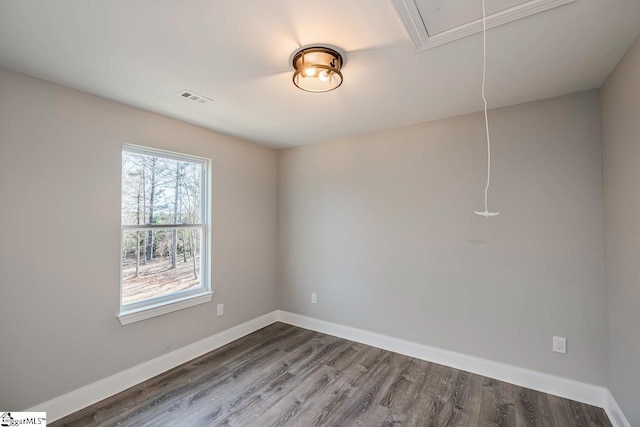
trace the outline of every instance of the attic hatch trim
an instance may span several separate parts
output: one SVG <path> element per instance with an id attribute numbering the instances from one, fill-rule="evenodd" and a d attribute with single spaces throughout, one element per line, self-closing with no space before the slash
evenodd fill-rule
<path id="1" fill-rule="evenodd" d="M 423 51 L 482 32 L 483 28 L 483 22 L 482 18 L 470 22 L 433 35 L 429 34 L 416 4 L 415 0 L 392 0 L 392 3 L 415 47 L 417 52 Z M 487 29 L 498 27 L 512 22 L 574 2 L 576 0 L 531 0 L 524 3 L 487 16 L 486 21 Z"/>

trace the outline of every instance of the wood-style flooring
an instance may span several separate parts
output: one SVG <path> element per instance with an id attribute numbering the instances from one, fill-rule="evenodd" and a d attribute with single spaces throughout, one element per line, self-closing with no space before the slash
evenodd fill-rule
<path id="1" fill-rule="evenodd" d="M 286 426 L 560 426 L 610 426 L 609 420 L 602 409 L 436 364 L 423 361 L 365 345 L 277 322 L 192 361 L 51 424 L 55 426 Z"/>

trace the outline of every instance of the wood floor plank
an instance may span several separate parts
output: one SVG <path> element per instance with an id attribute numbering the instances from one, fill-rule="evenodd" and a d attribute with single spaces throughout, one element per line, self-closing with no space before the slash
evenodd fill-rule
<path id="1" fill-rule="evenodd" d="M 269 395 L 274 396 L 273 391 L 280 391 L 285 390 L 286 386 L 293 387 L 297 378 L 306 378 L 303 376 L 297 376 L 290 371 L 296 368 L 296 364 L 302 364 L 305 358 L 301 358 L 296 350 L 292 349 L 287 353 L 283 352 L 281 359 L 276 361 L 270 366 L 264 367 L 258 375 L 245 379 L 245 383 L 239 383 L 234 385 L 234 388 L 228 390 L 228 398 L 216 402 L 217 408 L 213 413 L 195 422 L 194 425 L 208 425 L 213 423 L 217 423 L 219 419 L 226 417 L 230 417 L 232 413 L 255 409 L 249 405 L 242 404 L 254 397 L 260 396 L 263 400 L 268 398 Z M 322 348 L 317 352 L 322 354 Z M 346 344 L 341 342 L 339 343 L 344 346 Z M 250 384 L 246 384 L 246 381 L 250 381 Z M 189 418 L 185 421 L 189 422 Z"/>
<path id="2" fill-rule="evenodd" d="M 262 342 L 281 333 L 291 334 L 291 330 L 287 329 L 281 324 L 274 324 L 275 327 L 264 328 L 182 365 L 153 378 L 143 383 L 126 390 L 102 401 L 99 408 L 91 406 L 75 413 L 64 419 L 65 425 L 78 426 L 98 425 L 112 421 L 117 417 L 138 410 L 140 405 L 144 405 L 147 401 L 152 400 L 177 387 L 186 381 L 185 372 L 189 372 L 195 364 L 199 363 L 203 360 L 213 359 L 217 358 L 227 364 L 238 352 L 246 352 L 248 348 L 253 348 L 252 344 Z"/>
<path id="3" fill-rule="evenodd" d="M 275 406 L 275 409 L 269 410 L 269 415 L 281 411 L 287 412 L 295 410 L 296 414 L 302 411 L 298 406 L 309 397 L 305 395 L 287 396 L 292 390 L 299 392 L 305 388 L 295 389 L 304 381 L 308 381 L 309 378 L 313 379 L 317 373 L 326 374 L 326 378 L 321 381 L 327 385 L 339 378 L 343 382 L 348 380 L 356 376 L 360 366 L 354 364 L 346 366 L 344 370 L 335 369 L 330 362 L 326 364 L 326 368 L 321 367 L 316 367 L 311 376 L 304 375 L 304 371 L 301 375 L 295 375 L 289 372 L 290 378 L 277 387 L 272 387 L 261 394 L 262 400 L 259 404 L 266 408 L 271 408 Z M 323 352 L 326 344 L 337 340 L 337 338 L 325 335 L 323 340 L 319 340 L 311 347 L 305 346 L 302 352 L 305 357 L 297 357 L 296 362 L 290 365 L 291 370 L 296 370 L 296 365 L 300 363 L 304 363 L 306 359 L 313 358 L 315 353 Z M 256 418 L 242 413 L 237 421 L 232 414 L 230 421 L 230 425 L 236 425 L 243 426 L 247 425 Z M 281 399 L 289 398 L 283 402 L 285 407 L 292 399 L 295 403 L 294 408 L 287 409 L 283 409 L 276 406 Z M 345 354 L 347 350 L 342 350 L 331 360 L 336 360 L 340 354 Z M 348 342 L 344 344 L 350 348 L 359 348 L 350 344 Z M 262 411 L 258 408 L 252 408 L 259 413 L 268 411 Z M 268 422 L 263 420 L 261 418 L 261 422 Z M 344 347 L 337 347 L 338 350 Z"/>
<path id="4" fill-rule="evenodd" d="M 227 416 L 246 399 L 250 399 L 255 393 L 267 388 L 274 382 L 282 382 L 283 378 L 290 378 L 291 374 L 287 371 L 296 363 L 301 360 L 297 353 L 292 351 L 288 353 L 281 350 L 279 346 L 265 348 L 271 348 L 270 352 L 265 353 L 263 357 L 252 361 L 248 370 L 243 366 L 237 368 L 221 382 L 214 383 L 189 396 L 187 401 L 183 401 L 189 409 L 189 414 L 185 417 L 178 413 L 170 417 L 152 418 L 149 423 L 157 425 L 158 421 L 165 423 L 182 422 L 195 425 L 208 425 L 216 423 Z M 282 341 L 283 344 L 294 342 L 297 344 L 291 348 L 299 347 L 308 340 L 317 336 L 307 331 L 301 334 L 293 335 Z M 221 387 L 225 389 L 225 394 L 221 399 L 217 390 Z"/>
<path id="5" fill-rule="evenodd" d="M 406 363 L 402 364 L 402 370 L 391 378 L 392 382 L 378 404 L 389 409 L 392 420 L 404 419 L 404 416 L 413 404 L 426 379 L 426 373 L 429 368 L 429 363 L 412 358 L 406 357 Z"/>
<path id="6" fill-rule="evenodd" d="M 276 323 L 51 424 L 57 426 L 166 426 L 172 425 L 260 427 L 273 426 L 421 426 L 490 426 L 611 427 L 610 422 L 602 409 L 473 374 L 312 331 Z"/>
<path id="7" fill-rule="evenodd" d="M 401 423 L 405 417 L 402 408 L 411 405 L 412 399 L 411 393 L 416 384 L 406 378 L 412 370 L 414 359 L 407 356 L 397 354 L 393 354 L 389 367 L 382 382 L 380 383 L 379 390 L 376 390 L 370 398 L 369 406 L 373 409 L 362 411 L 353 424 L 366 426 L 378 424 Z M 348 420 L 344 425 L 349 425 L 351 424 Z"/>
<path id="8" fill-rule="evenodd" d="M 341 389 L 348 390 L 350 387 L 342 381 L 338 381 L 333 368 L 326 366 L 322 366 L 302 382 L 302 383 L 260 416 L 253 425 L 258 427 L 263 426 L 272 426 L 285 425 L 289 423 L 299 421 L 299 415 L 305 413 L 306 408 L 312 407 L 317 409 L 337 395 L 342 393 Z"/>
<path id="9" fill-rule="evenodd" d="M 513 387 L 511 384 L 504 383 L 490 378 L 484 378 L 481 399 L 481 403 L 479 415 L 479 425 L 486 426 L 495 426 L 500 427 L 505 426 L 515 426 L 516 422 L 515 401 Z"/>
<path id="10" fill-rule="evenodd" d="M 394 363 L 402 356 L 388 352 L 383 352 L 382 357 L 375 359 L 378 361 L 370 367 L 365 375 L 364 379 L 358 386 L 353 388 L 349 399 L 343 399 L 337 403 L 331 414 L 327 418 L 324 424 L 334 426 L 344 426 L 355 425 L 357 420 L 367 411 L 376 407 L 377 398 L 386 391 L 384 388 L 385 382 L 390 378 L 389 373 Z"/>
<path id="11" fill-rule="evenodd" d="M 442 403 L 438 396 L 423 389 L 419 394 L 408 412 L 404 425 L 411 427 L 416 427 L 420 426 L 429 427 L 436 427 Z"/>
<path id="12" fill-rule="evenodd" d="M 235 377 L 242 375 L 251 365 L 255 369 L 270 361 L 274 355 L 279 354 L 279 344 L 297 340 L 304 334 L 300 331 L 286 330 L 270 336 L 265 336 L 259 342 L 251 342 L 251 347 L 238 352 L 232 357 L 227 359 L 218 355 L 212 355 L 208 357 L 202 357 L 195 361 L 188 364 L 188 375 L 184 376 L 184 382 L 159 395 L 154 394 L 154 398 L 148 400 L 140 406 L 117 417 L 114 421 L 121 425 L 143 425 L 154 422 L 158 417 L 169 416 L 187 411 L 199 403 L 200 399 L 208 394 L 212 390 L 221 388 Z"/>

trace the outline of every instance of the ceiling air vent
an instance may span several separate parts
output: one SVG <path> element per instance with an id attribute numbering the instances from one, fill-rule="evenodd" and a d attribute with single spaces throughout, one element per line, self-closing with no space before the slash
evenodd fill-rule
<path id="1" fill-rule="evenodd" d="M 208 104 L 214 101 L 212 99 L 196 93 L 192 91 L 188 90 L 184 90 L 180 92 L 177 95 L 185 99 L 201 104 Z"/>

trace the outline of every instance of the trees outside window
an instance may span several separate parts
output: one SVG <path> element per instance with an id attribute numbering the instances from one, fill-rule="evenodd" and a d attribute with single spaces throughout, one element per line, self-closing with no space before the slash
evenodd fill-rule
<path id="1" fill-rule="evenodd" d="M 200 158 L 135 146 L 124 145 L 122 156 L 122 187 L 121 210 L 122 214 L 121 255 L 121 312 L 129 311 L 178 300 L 211 291 L 207 275 L 208 269 L 208 235 L 207 224 L 209 216 L 207 194 L 208 161 Z"/>

